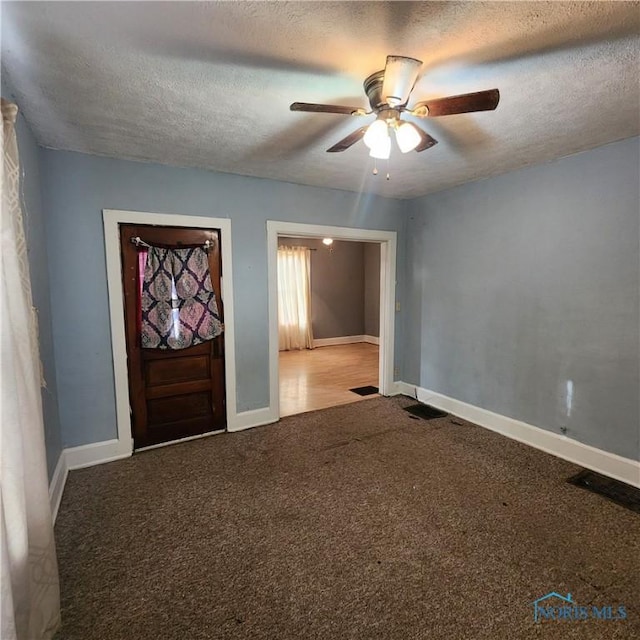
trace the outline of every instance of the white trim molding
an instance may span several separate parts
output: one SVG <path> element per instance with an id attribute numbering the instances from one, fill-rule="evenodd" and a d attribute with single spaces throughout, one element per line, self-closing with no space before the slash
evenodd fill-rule
<path id="1" fill-rule="evenodd" d="M 640 461 L 630 459 L 605 451 L 570 438 L 461 401 L 436 392 L 399 381 L 396 385 L 397 392 L 414 398 L 419 401 L 460 417 L 473 423 L 560 458 L 636 487 L 640 487 Z"/>
<path id="2" fill-rule="evenodd" d="M 411 397 L 416 398 L 416 386 L 402 381 L 396 381 L 394 384 L 394 389 L 392 395 L 403 395 Z"/>
<path id="3" fill-rule="evenodd" d="M 125 458 L 130 457 L 131 453 L 131 437 L 129 434 L 129 441 L 128 446 L 123 446 L 118 439 L 93 443 L 67 448 L 63 452 L 65 456 L 68 470 L 80 469 Z"/>
<path id="4" fill-rule="evenodd" d="M 49 485 L 49 494 L 52 517 L 54 523 L 55 523 L 69 471 L 66 459 L 65 450 L 62 450 L 59 457 L 58 461 Z"/>
<path id="5" fill-rule="evenodd" d="M 269 407 L 247 411 L 237 414 L 237 419 L 233 426 L 228 427 L 228 432 L 236 432 L 259 426 L 270 424 L 277 422 L 279 418 L 277 414 L 274 413 L 270 407 Z"/>
<path id="6" fill-rule="evenodd" d="M 330 237 L 337 240 L 361 242 L 371 242 L 380 244 L 380 321 L 379 386 L 381 395 L 391 395 L 395 392 L 394 379 L 394 335 L 396 304 L 395 296 L 397 232 L 388 231 L 296 223 L 279 221 L 267 221 L 268 294 L 269 314 L 269 355 L 270 413 L 276 420 L 280 417 L 279 402 L 278 323 L 277 310 L 277 253 L 279 236 L 314 238 Z"/>
<path id="7" fill-rule="evenodd" d="M 368 343 L 376 345 L 379 345 L 379 338 L 374 336 L 364 335 L 355 335 L 353 336 L 341 336 L 328 338 L 316 339 L 313 340 L 313 347 L 337 346 L 338 345 L 361 343 Z"/>
<path id="8" fill-rule="evenodd" d="M 117 440 L 86 446 L 91 447 L 112 447 L 116 453 L 94 456 L 87 454 L 89 459 L 104 462 L 131 454 L 133 449 L 131 429 L 126 347 L 119 224 L 140 224 L 183 227 L 196 227 L 220 229 L 222 269 L 221 293 L 224 304 L 224 324 L 227 427 L 231 431 L 237 422 L 236 401 L 236 381 L 233 294 L 231 221 L 227 218 L 220 218 L 104 209 L 103 213 L 112 346 L 115 384 L 116 404 Z M 80 446 L 66 452 L 77 451 L 73 455 L 82 459 L 84 454 L 76 453 Z M 99 462 L 88 462 L 87 466 Z"/>

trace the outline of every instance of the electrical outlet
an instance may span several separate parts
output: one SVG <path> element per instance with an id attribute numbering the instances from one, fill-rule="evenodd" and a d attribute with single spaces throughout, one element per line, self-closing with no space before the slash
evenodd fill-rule
<path id="1" fill-rule="evenodd" d="M 394 376 L 399 376 L 399 369 L 400 368 L 396 367 L 394 369 Z"/>
<path id="2" fill-rule="evenodd" d="M 400 312 L 401 308 L 400 302 L 396 302 L 395 309 L 396 312 Z"/>

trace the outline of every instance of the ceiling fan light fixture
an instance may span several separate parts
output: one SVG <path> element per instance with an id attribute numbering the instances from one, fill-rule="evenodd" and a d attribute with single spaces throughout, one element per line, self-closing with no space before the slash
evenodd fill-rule
<path id="1" fill-rule="evenodd" d="M 414 126 L 410 122 L 405 122 L 399 125 L 395 131 L 396 137 L 396 141 L 402 153 L 407 153 L 415 149 L 421 141 L 421 136 Z"/>
<path id="2" fill-rule="evenodd" d="M 380 141 L 376 142 L 376 145 L 371 148 L 369 155 L 376 159 L 380 159 L 384 160 L 390 158 L 391 143 L 391 139 L 387 134 L 386 138 L 382 138 Z"/>
<path id="3" fill-rule="evenodd" d="M 384 141 L 389 139 L 388 125 L 383 119 L 376 119 L 368 128 L 363 138 L 365 144 L 371 151 L 387 143 Z"/>
<path id="4" fill-rule="evenodd" d="M 371 107 L 369 111 L 362 108 L 342 105 L 295 102 L 290 105 L 290 110 L 314 113 L 327 113 L 358 116 L 375 114 L 377 119 L 369 125 L 365 124 L 352 132 L 326 150 L 330 153 L 344 152 L 362 139 L 371 152 L 370 156 L 387 160 L 390 154 L 390 129 L 394 130 L 398 146 L 403 153 L 411 151 L 422 152 L 438 144 L 436 140 L 415 123 L 401 120 L 401 114 L 406 113 L 417 118 L 435 117 L 495 110 L 501 97 L 498 88 L 417 102 L 412 108 L 407 107 L 411 93 L 418 79 L 422 65 L 421 60 L 399 55 L 389 55 L 386 60 L 385 68 L 369 75 L 364 82 L 364 89 Z"/>

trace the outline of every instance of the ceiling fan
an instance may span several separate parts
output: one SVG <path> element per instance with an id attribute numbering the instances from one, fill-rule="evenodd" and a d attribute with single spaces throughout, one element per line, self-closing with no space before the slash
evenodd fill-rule
<path id="1" fill-rule="evenodd" d="M 364 89 L 371 107 L 371 112 L 361 108 L 337 105 L 295 102 L 290 105 L 291 111 L 332 113 L 356 116 L 377 115 L 375 122 L 354 131 L 326 151 L 341 153 L 363 138 L 373 158 L 389 159 L 391 146 L 390 131 L 394 131 L 399 148 L 404 153 L 414 150 L 420 152 L 432 147 L 438 142 L 421 128 L 401 118 L 403 111 L 418 118 L 433 117 L 472 112 L 495 110 L 499 101 L 499 90 L 495 89 L 418 102 L 411 108 L 406 107 L 423 61 L 408 57 L 392 55 L 387 56 L 385 69 L 372 74 L 364 80 Z"/>

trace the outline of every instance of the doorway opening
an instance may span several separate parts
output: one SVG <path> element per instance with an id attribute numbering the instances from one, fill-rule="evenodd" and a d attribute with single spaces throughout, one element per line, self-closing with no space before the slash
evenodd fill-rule
<path id="1" fill-rule="evenodd" d="M 380 244 L 320 238 L 278 236 L 279 390 L 280 412 L 281 417 L 368 399 L 378 395 L 379 382 L 380 268 Z"/>
<path id="2" fill-rule="evenodd" d="M 366 399 L 374 386 L 382 396 L 394 394 L 394 335 L 396 232 L 268 221 L 267 226 L 269 275 L 269 301 L 270 405 L 275 418 L 301 412 Z M 278 247 L 300 246 L 307 249 L 312 272 L 309 296 L 312 309 L 308 321 L 311 325 L 312 343 L 281 352 L 282 340 L 278 304 Z M 332 245 L 322 243 L 323 239 L 333 239 Z M 364 396 L 351 390 L 359 389 Z"/>

